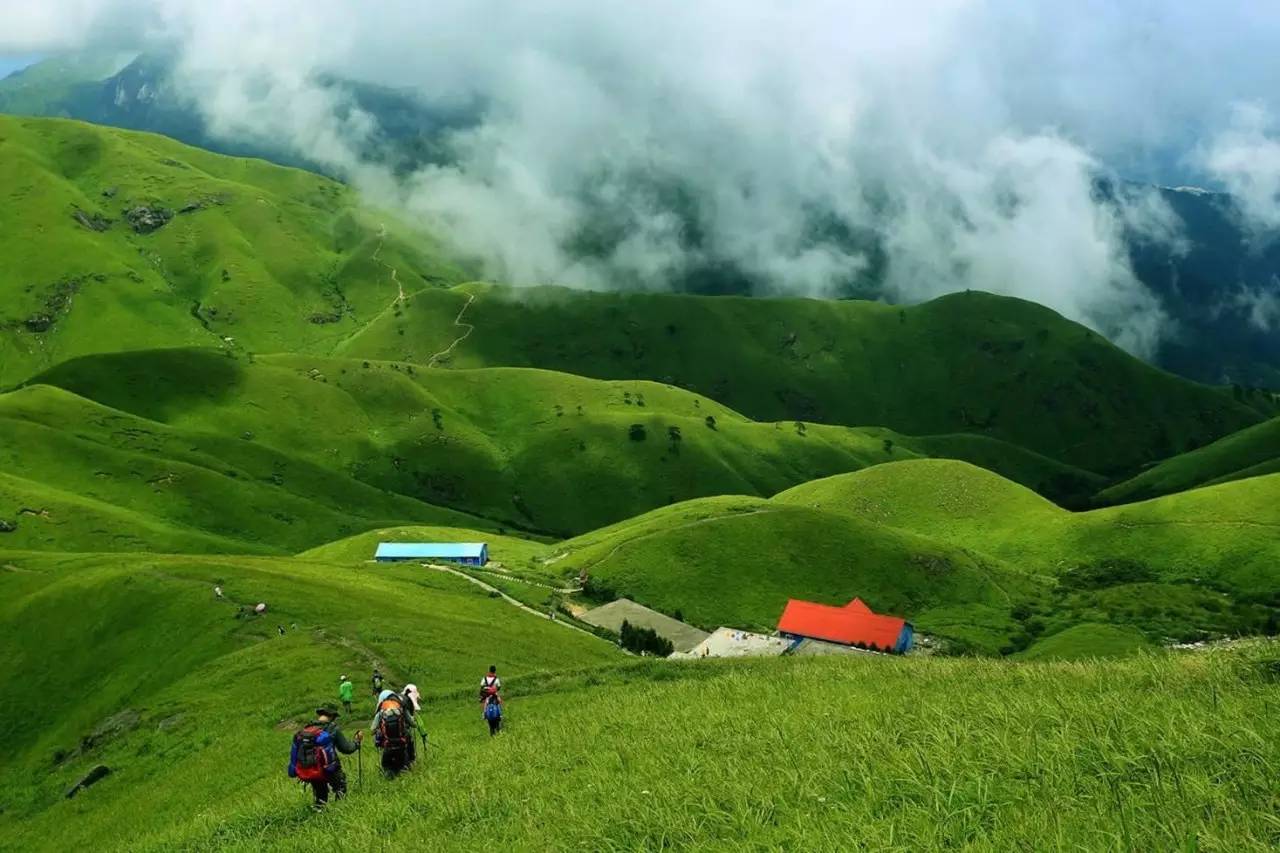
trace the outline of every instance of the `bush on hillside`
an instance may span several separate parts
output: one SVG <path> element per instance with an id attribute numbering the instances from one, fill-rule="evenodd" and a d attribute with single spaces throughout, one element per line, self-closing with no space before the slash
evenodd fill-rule
<path id="1" fill-rule="evenodd" d="M 622 647 L 637 654 L 647 653 L 656 656 L 665 657 L 671 654 L 674 650 L 673 644 L 668 640 L 658 635 L 653 629 L 634 626 L 624 619 L 621 627 L 620 638 Z"/>
<path id="2" fill-rule="evenodd" d="M 1157 575 L 1151 568 L 1140 562 L 1126 558 L 1106 558 L 1096 563 L 1079 565 L 1063 574 L 1059 582 L 1064 588 L 1080 590 L 1100 589 L 1127 584 L 1157 581 Z"/>
<path id="3" fill-rule="evenodd" d="M 605 602 L 612 601 L 619 597 L 615 588 L 590 574 L 582 584 L 582 594 L 591 600 Z"/>

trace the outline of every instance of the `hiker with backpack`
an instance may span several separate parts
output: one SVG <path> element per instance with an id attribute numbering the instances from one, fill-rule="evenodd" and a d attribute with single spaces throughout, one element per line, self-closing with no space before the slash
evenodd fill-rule
<path id="1" fill-rule="evenodd" d="M 381 764 L 384 774 L 389 778 L 410 767 L 416 758 L 415 734 L 416 722 L 409 705 L 403 697 L 391 690 L 384 690 L 379 694 L 377 710 L 371 724 L 371 730 L 374 734 L 375 744 L 381 752 Z"/>
<path id="2" fill-rule="evenodd" d="M 372 672 L 371 681 L 372 695 L 378 696 L 383 689 L 383 677 L 380 671 L 376 668 Z"/>
<path id="3" fill-rule="evenodd" d="M 338 712 L 328 707 L 317 708 L 315 720 L 295 733 L 287 772 L 289 777 L 311 785 L 314 797 L 313 808 L 318 812 L 327 806 L 330 789 L 338 800 L 346 796 L 347 782 L 338 753 L 349 755 L 358 751 L 363 739 L 363 732 L 357 732 L 354 742 L 347 738 L 337 724 Z"/>
<path id="4" fill-rule="evenodd" d="M 419 690 L 416 685 L 411 683 L 405 686 L 401 693 L 406 701 L 411 713 L 416 719 L 421 709 L 421 698 Z"/>
<path id="5" fill-rule="evenodd" d="M 352 712 L 352 703 L 354 696 L 354 686 L 346 674 L 340 677 L 339 694 L 340 701 L 343 703 L 345 712 L 349 714 Z"/>
<path id="6" fill-rule="evenodd" d="M 425 751 L 427 744 L 427 736 L 420 717 L 421 707 L 421 696 L 418 687 L 411 683 L 405 686 L 401 693 L 413 718 Z"/>
<path id="7" fill-rule="evenodd" d="M 482 707 L 482 717 L 488 724 L 491 737 L 496 735 L 501 728 L 503 711 L 503 701 L 500 695 L 501 681 L 496 672 L 496 666 L 490 666 L 487 674 L 482 677 L 479 696 Z"/>

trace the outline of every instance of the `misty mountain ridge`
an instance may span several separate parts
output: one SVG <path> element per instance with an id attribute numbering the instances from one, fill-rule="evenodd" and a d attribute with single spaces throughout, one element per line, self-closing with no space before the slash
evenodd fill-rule
<path id="1" fill-rule="evenodd" d="M 1176 215 L 1179 234 L 1172 243 L 1125 231 L 1124 240 L 1132 273 L 1152 295 L 1164 318 L 1157 348 L 1144 354 L 1159 366 L 1202 382 L 1280 388 L 1280 248 L 1246 230 L 1229 195 L 1197 186 L 1157 187 L 1123 184 L 1135 192 L 1153 192 Z M 0 80 L 0 112 L 71 117 L 107 125 L 155 132 L 220 153 L 256 157 L 341 178 L 337 172 L 285 143 L 244 135 L 229 136 L 213 128 L 198 104 L 175 83 L 176 58 L 160 54 L 125 55 L 100 53 L 46 60 Z M 635 290 L 652 289 L 653 279 L 609 266 L 656 210 L 666 217 L 682 253 L 662 266 L 659 281 L 671 290 L 703 294 L 770 295 L 793 292 L 715 241 L 710 230 L 715 203 L 678 176 L 655 169 L 600 177 L 568 191 L 583 214 L 560 248 L 582 268 L 603 270 L 610 287 Z M 431 104 L 409 91 L 328 76 L 318 82 L 346 109 L 372 116 L 375 128 L 359 156 L 400 176 L 457 161 L 451 137 L 479 125 L 485 107 L 478 102 L 449 108 Z M 871 227 L 855 227 L 832 211 L 813 205 L 802 228 L 800 254 L 862 259 L 842 266 L 824 296 L 899 300 L 886 282 L 889 235 Z M 1098 178 L 1094 195 L 1104 201 L 1126 191 L 1110 179 Z"/>

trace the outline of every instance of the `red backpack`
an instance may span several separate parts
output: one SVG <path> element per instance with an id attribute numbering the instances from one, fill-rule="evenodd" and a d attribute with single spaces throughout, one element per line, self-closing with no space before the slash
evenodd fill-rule
<path id="1" fill-rule="evenodd" d="M 325 727 L 313 724 L 305 727 L 296 733 L 294 737 L 290 765 L 290 775 L 306 782 L 326 781 L 330 776 L 338 761 L 332 736 Z"/>

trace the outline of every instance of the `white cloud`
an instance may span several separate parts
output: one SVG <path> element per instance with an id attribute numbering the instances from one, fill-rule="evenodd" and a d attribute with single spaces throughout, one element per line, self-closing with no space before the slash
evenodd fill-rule
<path id="1" fill-rule="evenodd" d="M 1269 286 L 1247 287 L 1241 289 L 1234 300 L 1235 307 L 1245 312 L 1251 325 L 1263 332 L 1280 331 L 1280 279 L 1272 277 Z"/>
<path id="2" fill-rule="evenodd" d="M 1256 232 L 1273 231 L 1280 227 L 1280 139 L 1270 134 L 1274 126 L 1272 118 L 1266 108 L 1257 103 L 1243 103 L 1235 105 L 1230 126 L 1213 139 L 1203 156 L 1207 170 L 1231 192 L 1247 226 Z"/>

